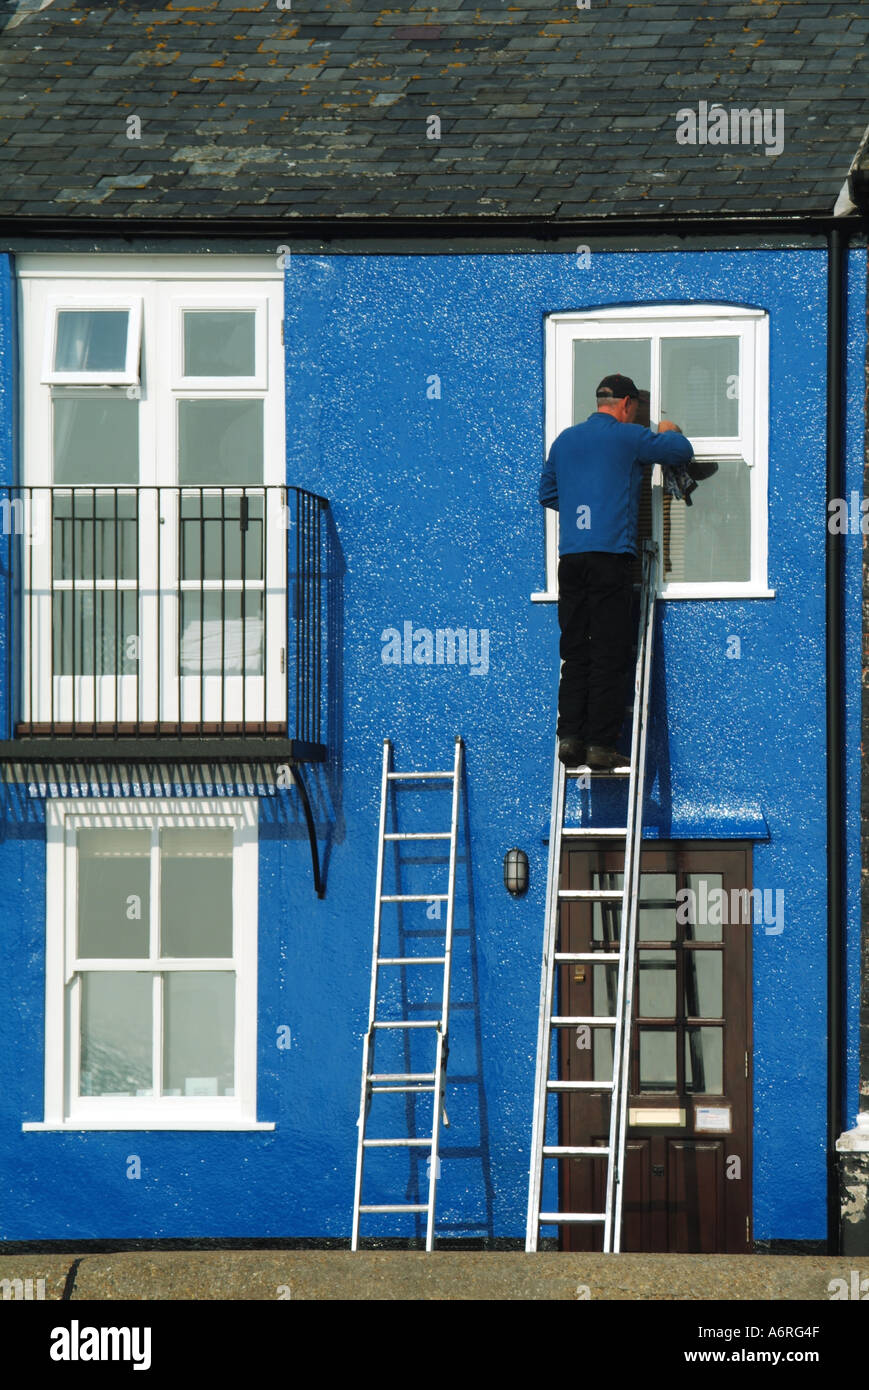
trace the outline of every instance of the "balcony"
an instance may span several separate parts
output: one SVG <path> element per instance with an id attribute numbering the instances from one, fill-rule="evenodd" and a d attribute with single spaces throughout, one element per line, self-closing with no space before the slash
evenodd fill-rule
<path id="1" fill-rule="evenodd" d="M 2 761 L 276 759 L 295 763 L 324 761 L 323 695 L 326 499 L 299 488 L 272 486 L 100 486 L 0 487 L 0 565 L 2 569 L 6 673 L 0 704 L 5 733 L 0 750 Z"/>

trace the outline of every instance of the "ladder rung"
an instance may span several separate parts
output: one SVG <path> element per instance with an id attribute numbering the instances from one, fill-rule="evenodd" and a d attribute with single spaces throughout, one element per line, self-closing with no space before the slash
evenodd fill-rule
<path id="1" fill-rule="evenodd" d="M 454 776 L 453 770 L 443 772 L 439 771 L 399 772 L 388 772 L 387 776 L 390 780 L 426 778 L 429 779 L 437 778 L 453 780 Z"/>
<path id="2" fill-rule="evenodd" d="M 614 1027 L 617 1021 L 616 1016 L 563 1016 L 553 1015 L 550 1021 L 553 1027 L 582 1025 Z"/>
<path id="3" fill-rule="evenodd" d="M 538 1219 L 540 1224 L 564 1224 L 603 1223 L 607 1220 L 605 1214 L 589 1213 L 564 1213 L 540 1212 Z"/>
<path id="4" fill-rule="evenodd" d="M 547 1080 L 547 1090 L 556 1091 L 589 1090 L 593 1091 L 612 1090 L 613 1086 L 613 1081 L 583 1081 Z"/>
<path id="5" fill-rule="evenodd" d="M 393 958 L 378 958 L 377 962 L 378 966 L 383 965 L 431 964 L 445 964 L 446 956 L 439 956 L 437 957 L 415 957 Z"/>
<path id="6" fill-rule="evenodd" d="M 623 838 L 627 835 L 627 827 L 609 827 L 605 828 L 583 827 L 562 827 L 562 836 L 573 836 Z"/>
<path id="7" fill-rule="evenodd" d="M 380 902 L 427 902 L 435 900 L 447 901 L 449 897 L 449 893 L 430 893 L 426 894 L 407 894 L 381 895 Z"/>
<path id="8" fill-rule="evenodd" d="M 417 832 L 385 833 L 383 839 L 392 841 L 409 840 L 451 839 L 451 832 Z"/>
<path id="9" fill-rule="evenodd" d="M 544 1146 L 542 1152 L 545 1157 L 578 1156 L 585 1156 L 596 1157 L 609 1155 L 610 1151 L 609 1146 L 554 1146 Z"/>
<path id="10" fill-rule="evenodd" d="M 371 1089 L 372 1094 L 381 1093 L 391 1093 L 406 1092 L 415 1093 L 434 1092 L 436 1088 L 434 1085 L 426 1084 L 398 1084 L 400 1085 L 380 1086 L 372 1086 Z"/>
<path id="11" fill-rule="evenodd" d="M 367 1077 L 367 1081 L 371 1083 L 404 1081 L 413 1082 L 423 1082 L 434 1081 L 436 1073 L 415 1074 L 371 1074 Z"/>
<path id="12" fill-rule="evenodd" d="M 431 1147 L 432 1142 L 431 1138 L 394 1138 L 390 1139 L 363 1139 L 363 1147 L 367 1148 L 380 1147 Z"/>
<path id="13" fill-rule="evenodd" d="M 556 952 L 553 958 L 556 963 L 577 962 L 589 962 L 609 964 L 620 962 L 620 955 L 616 952 Z"/>
<path id="14" fill-rule="evenodd" d="M 616 901 L 623 901 L 623 890 L 584 889 L 558 889 L 558 896 L 569 899 L 595 902 Z"/>
<path id="15" fill-rule="evenodd" d="M 391 1205 L 360 1205 L 359 1209 L 360 1213 L 375 1213 L 428 1212 L 428 1204 L 393 1204 Z"/>
<path id="16" fill-rule="evenodd" d="M 631 769 L 629 765 L 621 766 L 614 769 L 593 769 L 584 764 L 579 764 L 575 767 L 565 768 L 566 777 L 629 777 Z"/>
<path id="17" fill-rule="evenodd" d="M 441 1028 L 441 1020 L 433 1020 L 431 1021 L 374 1021 L 371 1027 L 378 1028 Z"/>

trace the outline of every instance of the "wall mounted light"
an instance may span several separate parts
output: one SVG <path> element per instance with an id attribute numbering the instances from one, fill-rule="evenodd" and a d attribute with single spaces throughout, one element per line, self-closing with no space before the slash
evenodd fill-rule
<path id="1" fill-rule="evenodd" d="M 507 889 L 513 896 L 520 896 L 526 892 L 528 885 L 529 869 L 528 858 L 525 852 L 518 848 L 511 848 L 504 856 L 504 882 Z"/>

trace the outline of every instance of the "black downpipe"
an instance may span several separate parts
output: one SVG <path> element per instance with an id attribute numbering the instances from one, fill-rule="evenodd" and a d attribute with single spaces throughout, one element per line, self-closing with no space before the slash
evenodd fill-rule
<path id="1" fill-rule="evenodd" d="M 843 1108 L 844 1035 L 844 958 L 843 903 L 844 878 L 843 729 L 843 535 L 834 533 L 826 526 L 825 573 L 826 609 L 826 690 L 827 880 L 827 1007 L 828 1031 L 827 1076 L 827 1253 L 839 1254 L 840 1220 L 837 1139 L 845 1127 Z M 826 517 L 829 521 L 831 500 L 844 498 L 843 438 L 845 283 L 844 272 L 848 233 L 844 227 L 833 227 L 827 234 L 828 270 L 827 299 Z"/>

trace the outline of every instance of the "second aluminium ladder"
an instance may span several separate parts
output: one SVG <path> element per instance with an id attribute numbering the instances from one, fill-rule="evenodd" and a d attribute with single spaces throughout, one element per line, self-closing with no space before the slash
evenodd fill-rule
<path id="1" fill-rule="evenodd" d="M 455 890 L 459 800 L 462 770 L 463 739 L 456 735 L 453 768 L 449 771 L 397 772 L 392 769 L 392 743 L 384 739 L 376 880 L 369 1020 L 364 1040 L 351 1249 L 358 1250 L 360 1216 L 371 1213 L 427 1213 L 426 1250 L 433 1250 L 439 1131 L 444 1101 Z M 429 1149 L 428 1200 L 424 1203 L 361 1204 L 366 1153 L 376 1148 Z M 382 903 L 430 903 L 435 900 L 446 902 L 442 956 L 381 956 Z M 430 841 L 449 840 L 447 892 L 383 894 L 385 842 Z M 378 1016 L 380 969 L 437 967 L 443 965 L 440 1017 L 434 1020 L 386 1019 Z M 387 810 L 392 782 L 414 780 L 452 781 L 451 829 L 419 832 L 386 832 Z M 431 1136 L 423 1138 L 411 1135 L 369 1139 L 366 1131 L 372 1096 L 385 1093 L 431 1093 L 433 1105 Z M 377 1034 L 381 1031 L 418 1030 L 434 1031 L 434 1059 L 431 1071 L 372 1071 L 375 1064 Z"/>
<path id="2" fill-rule="evenodd" d="M 603 1225 L 603 1252 L 618 1252 L 621 1247 L 622 1205 L 630 1066 L 632 1004 L 639 889 L 646 745 L 656 586 L 657 544 L 647 540 L 644 545 L 629 769 L 590 774 L 594 777 L 628 777 L 627 824 L 618 827 L 564 826 L 566 778 L 589 775 L 589 768 L 566 769 L 558 758 L 558 739 L 555 747 L 544 938 L 526 1238 L 526 1251 L 537 1251 L 541 1226 L 574 1224 Z M 609 1135 L 607 1146 L 566 1146 L 546 1143 L 548 1102 L 552 1093 L 611 1091 Z M 606 1161 L 605 1207 L 603 1211 L 566 1212 L 541 1210 L 544 1160 L 566 1158 Z M 549 1078 L 553 1029 L 582 1026 L 613 1029 L 613 1080 L 572 1081 Z M 565 837 L 602 838 L 625 841 L 623 889 L 568 889 L 560 887 L 562 844 Z M 618 970 L 614 1015 L 569 1016 L 553 1012 L 556 964 L 595 964 Z M 560 907 L 564 903 L 577 900 L 606 905 L 621 901 L 621 925 L 617 951 L 559 952 Z"/>

